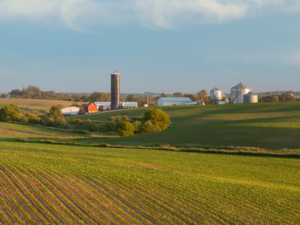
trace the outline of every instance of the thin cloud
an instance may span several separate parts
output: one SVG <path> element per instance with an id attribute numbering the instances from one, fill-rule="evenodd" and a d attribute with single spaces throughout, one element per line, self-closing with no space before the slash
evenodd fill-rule
<path id="1" fill-rule="evenodd" d="M 183 24 L 200 23 L 221 23 L 233 20 L 244 18 L 248 16 L 254 16 L 261 13 L 265 10 L 272 9 L 272 11 L 289 13 L 295 11 L 300 11 L 300 0 L 126 0 L 54 0 L 0 0 L 0 22 L 8 22 L 22 20 L 26 20 L 37 23 L 43 22 L 47 22 L 51 23 L 55 22 L 63 24 L 71 29 L 81 31 L 85 25 L 127 23 L 138 22 L 147 27 L 158 27 L 170 29 Z"/>

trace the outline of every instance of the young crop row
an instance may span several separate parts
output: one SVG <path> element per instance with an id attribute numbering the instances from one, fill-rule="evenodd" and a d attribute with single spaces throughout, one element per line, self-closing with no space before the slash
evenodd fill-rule
<path id="1" fill-rule="evenodd" d="M 69 154 L 63 149 L 59 152 L 55 151 L 51 152 L 44 148 L 39 151 L 26 152 L 22 149 L 22 154 L 18 154 L 14 151 L 1 151 L 0 156 L 0 211 L 0 222 L 7 224 L 11 223 L 24 224 L 131 224 L 263 224 L 299 224 L 300 210 L 298 206 L 299 194 L 296 189 L 287 191 L 284 187 L 264 187 L 255 184 L 241 183 L 212 176 L 200 176 L 183 172 L 164 170 L 147 167 L 141 167 L 124 163 L 124 159 L 117 161 L 118 155 L 113 156 L 110 151 L 104 152 L 100 161 L 96 160 L 96 152 L 90 151 L 83 152 L 74 150 Z"/>

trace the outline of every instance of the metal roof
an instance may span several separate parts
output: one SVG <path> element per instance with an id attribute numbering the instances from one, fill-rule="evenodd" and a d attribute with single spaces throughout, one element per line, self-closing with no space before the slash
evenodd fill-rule
<path id="1" fill-rule="evenodd" d="M 110 102 L 94 102 L 95 105 L 110 105 L 112 103 Z"/>
<path id="2" fill-rule="evenodd" d="M 162 97 L 158 100 L 169 101 L 181 101 L 188 102 L 186 101 L 190 102 L 193 101 L 188 97 Z"/>
<path id="3" fill-rule="evenodd" d="M 216 91 L 221 91 L 219 88 L 215 87 L 215 88 L 211 90 L 211 92 Z"/>
<path id="4" fill-rule="evenodd" d="M 251 88 L 245 85 L 241 82 L 242 83 L 240 83 L 237 85 L 231 88 L 234 89 L 249 89 Z"/>

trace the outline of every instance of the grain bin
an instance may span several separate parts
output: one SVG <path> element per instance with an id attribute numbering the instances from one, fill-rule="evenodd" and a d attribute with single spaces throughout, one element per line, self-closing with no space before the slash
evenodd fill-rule
<path id="1" fill-rule="evenodd" d="M 116 69 L 115 73 L 111 74 L 111 109 L 118 109 L 120 106 L 120 74 Z"/>
<path id="2" fill-rule="evenodd" d="M 244 95 L 244 103 L 258 103 L 258 95 L 253 93 L 254 92 L 250 92 Z"/>
<path id="3" fill-rule="evenodd" d="M 249 87 L 248 87 L 241 82 L 237 85 L 231 88 L 231 103 L 234 104 L 243 103 L 244 101 L 242 100 L 244 100 L 243 96 L 248 93 L 251 92 L 251 88 Z"/>
<path id="4" fill-rule="evenodd" d="M 216 87 L 217 88 L 215 88 L 211 90 L 210 91 L 210 99 L 214 101 L 219 100 L 217 101 L 222 100 L 222 91 Z"/>

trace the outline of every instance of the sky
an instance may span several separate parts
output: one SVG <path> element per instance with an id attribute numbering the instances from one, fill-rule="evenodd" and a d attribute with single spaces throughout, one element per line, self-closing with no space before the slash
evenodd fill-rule
<path id="1" fill-rule="evenodd" d="M 300 91 L 300 0 L 25 0 L 0 0 L 0 93 L 6 93 L 14 89 L 21 89 L 31 84 L 45 91 L 68 92 L 110 92 L 110 74 L 117 70 L 121 73 L 121 93 L 168 92 L 194 93 L 204 89 L 208 91 L 216 86 L 226 93 L 230 93 L 230 88 L 241 82 L 250 87 L 253 92 L 261 92 L 274 91 L 278 89 Z"/>

